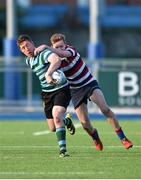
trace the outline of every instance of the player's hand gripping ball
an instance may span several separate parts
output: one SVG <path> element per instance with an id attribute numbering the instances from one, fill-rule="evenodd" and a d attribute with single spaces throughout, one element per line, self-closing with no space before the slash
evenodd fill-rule
<path id="1" fill-rule="evenodd" d="M 55 71 L 52 75 L 52 78 L 55 80 L 56 84 L 63 84 L 66 80 L 66 78 L 64 74 L 61 70 L 59 70 Z"/>

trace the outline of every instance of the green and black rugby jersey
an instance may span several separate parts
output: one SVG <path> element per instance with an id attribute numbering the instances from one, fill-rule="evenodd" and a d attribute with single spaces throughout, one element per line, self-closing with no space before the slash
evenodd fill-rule
<path id="1" fill-rule="evenodd" d="M 48 84 L 45 78 L 45 74 L 47 71 L 49 67 L 50 63 L 49 61 L 48 63 L 48 59 L 49 57 L 53 52 L 49 51 L 51 50 L 46 49 L 36 56 L 32 58 L 27 58 L 26 60 L 26 64 L 29 66 L 39 79 L 41 86 L 42 91 L 47 92 L 52 92 L 60 89 L 68 85 L 67 79 L 61 83 L 56 85 Z"/>

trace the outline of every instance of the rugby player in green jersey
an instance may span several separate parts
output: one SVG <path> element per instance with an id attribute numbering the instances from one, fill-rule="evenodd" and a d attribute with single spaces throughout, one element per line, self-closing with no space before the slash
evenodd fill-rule
<path id="1" fill-rule="evenodd" d="M 67 152 L 66 143 L 66 132 L 65 125 L 67 125 L 67 128 L 70 130 L 71 134 L 75 134 L 75 128 L 72 122 L 70 117 L 67 117 L 64 122 L 63 118 L 70 101 L 71 97 L 70 96 L 70 92 L 68 84 L 68 82 L 66 78 L 59 84 L 58 85 L 52 76 L 54 72 L 55 71 L 59 68 L 61 63 L 60 58 L 58 55 L 47 49 L 35 56 L 34 55 L 35 46 L 30 36 L 26 35 L 20 35 L 18 38 L 17 43 L 20 50 L 27 58 L 25 63 L 29 66 L 39 79 L 42 91 L 41 94 L 44 104 L 44 110 L 47 120 L 49 128 L 52 132 L 56 132 L 56 134 L 59 146 L 60 153 L 60 157 L 64 157 L 69 156 Z"/>

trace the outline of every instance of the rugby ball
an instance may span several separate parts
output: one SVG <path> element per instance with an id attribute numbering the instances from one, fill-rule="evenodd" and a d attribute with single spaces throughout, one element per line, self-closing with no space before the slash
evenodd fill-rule
<path id="1" fill-rule="evenodd" d="M 66 80 L 66 78 L 64 74 L 61 70 L 59 70 L 55 71 L 52 75 L 52 78 L 57 81 L 55 82 L 58 84 L 64 83 Z"/>

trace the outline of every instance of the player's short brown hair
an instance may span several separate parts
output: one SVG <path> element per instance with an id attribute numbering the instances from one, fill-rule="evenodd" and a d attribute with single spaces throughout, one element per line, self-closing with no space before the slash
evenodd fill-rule
<path id="1" fill-rule="evenodd" d="M 65 35 L 57 33 L 55 34 L 53 34 L 50 39 L 51 43 L 52 44 L 53 44 L 61 40 L 63 40 L 65 42 L 66 41 L 65 38 L 66 40 Z"/>
<path id="2" fill-rule="evenodd" d="M 20 44 L 24 41 L 29 40 L 27 41 L 33 42 L 30 36 L 25 34 L 23 34 L 19 36 L 17 42 L 18 47 L 20 47 Z"/>

